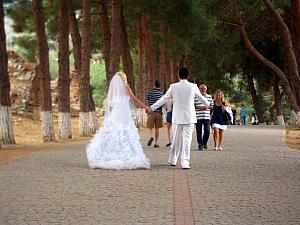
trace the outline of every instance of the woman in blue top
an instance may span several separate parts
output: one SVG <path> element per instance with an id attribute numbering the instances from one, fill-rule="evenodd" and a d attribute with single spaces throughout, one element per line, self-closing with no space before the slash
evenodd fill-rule
<path id="1" fill-rule="evenodd" d="M 214 150 L 223 150 L 222 145 L 223 147 L 224 132 L 227 128 L 228 121 L 227 116 L 225 110 L 226 108 L 224 96 L 223 92 L 221 90 L 217 90 L 214 97 L 214 105 L 209 107 L 212 109 L 212 113 L 211 124 L 213 129 L 214 143 Z"/>

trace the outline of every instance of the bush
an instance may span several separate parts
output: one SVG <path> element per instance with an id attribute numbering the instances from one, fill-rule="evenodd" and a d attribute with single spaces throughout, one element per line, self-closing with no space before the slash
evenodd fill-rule
<path id="1" fill-rule="evenodd" d="M 105 99 L 107 90 L 106 83 L 106 78 L 105 65 L 104 61 L 98 62 L 91 60 L 90 69 L 90 82 L 92 90 L 92 93 L 95 104 L 98 107 L 102 107 L 103 101 Z"/>

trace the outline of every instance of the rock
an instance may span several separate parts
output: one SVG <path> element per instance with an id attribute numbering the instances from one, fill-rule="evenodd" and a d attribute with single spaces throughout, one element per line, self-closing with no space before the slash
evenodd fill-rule
<path id="1" fill-rule="evenodd" d="M 30 63 L 26 62 L 16 53 L 12 51 L 8 51 L 8 69 L 9 77 L 11 85 L 11 92 L 10 92 L 13 111 L 13 115 L 19 115 L 28 117 L 32 117 L 34 119 L 39 119 L 39 112 L 38 107 L 36 107 L 32 104 L 36 104 L 34 100 L 29 98 L 31 98 L 33 81 L 36 74 L 36 70 L 38 65 L 37 63 Z M 70 70 L 70 98 L 71 112 L 72 116 L 79 116 L 79 104 L 80 100 L 79 83 L 80 80 L 78 72 L 75 70 Z M 51 81 L 51 96 L 52 100 L 53 112 L 58 112 L 58 95 L 57 91 L 58 79 Z"/>

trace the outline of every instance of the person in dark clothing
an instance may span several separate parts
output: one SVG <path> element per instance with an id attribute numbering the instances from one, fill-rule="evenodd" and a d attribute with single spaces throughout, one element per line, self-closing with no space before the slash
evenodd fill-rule
<path id="1" fill-rule="evenodd" d="M 233 125 L 236 125 L 236 114 L 237 112 L 235 108 L 233 107 L 232 107 L 233 121 Z"/>

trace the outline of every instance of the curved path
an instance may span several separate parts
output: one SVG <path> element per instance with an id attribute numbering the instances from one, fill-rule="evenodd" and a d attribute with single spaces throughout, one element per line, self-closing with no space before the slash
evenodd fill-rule
<path id="1" fill-rule="evenodd" d="M 90 224 L 116 225 L 143 224 L 155 225 L 174 224 L 211 224 L 216 225 L 231 224 L 268 224 L 273 225 L 300 224 L 300 152 L 289 148 L 284 143 L 284 131 L 275 127 L 231 127 L 226 133 L 224 151 L 197 151 L 192 148 L 192 168 L 186 172 L 178 167 L 169 167 L 166 163 L 168 155 L 168 149 L 163 147 L 159 148 L 145 147 L 145 154 L 152 160 L 152 170 L 124 170 L 120 171 L 106 170 L 92 170 L 88 168 L 85 156 L 85 143 L 77 143 L 67 144 L 58 148 L 40 152 L 20 158 L 0 167 L 0 224 L 6 225 L 41 224 Z M 146 146 L 148 138 L 146 133 L 142 133 L 141 142 Z M 166 142 L 165 131 L 160 141 L 162 147 Z M 212 139 L 208 145 L 212 146 Z M 197 147 L 195 141 L 192 146 Z"/>

